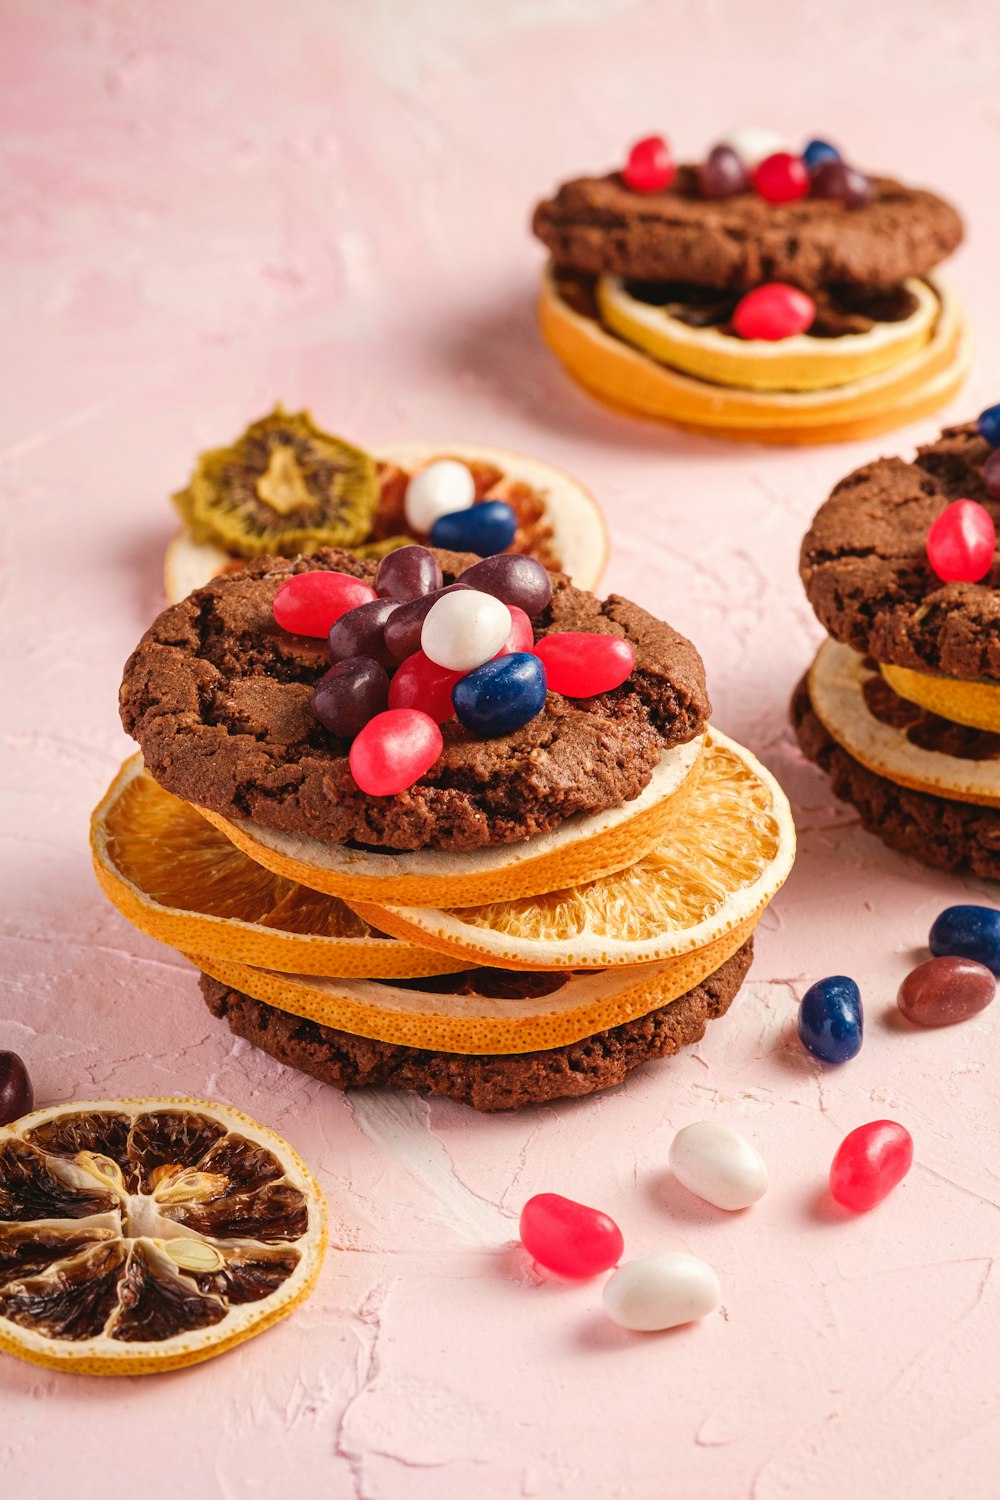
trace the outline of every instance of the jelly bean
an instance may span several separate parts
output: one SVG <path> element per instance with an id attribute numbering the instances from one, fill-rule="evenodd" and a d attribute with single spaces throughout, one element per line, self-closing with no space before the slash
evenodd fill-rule
<path id="1" fill-rule="evenodd" d="M 19 1055 L 11 1051 L 0 1051 L 0 1126 L 6 1125 L 29 1113 L 33 1106 L 33 1089 L 25 1064 Z"/>
<path id="2" fill-rule="evenodd" d="M 811 181 L 811 192 L 814 197 L 840 201 L 850 208 L 861 208 L 872 202 L 873 188 L 870 179 L 860 172 L 841 161 L 826 160 L 814 170 Z"/>
<path id="3" fill-rule="evenodd" d="M 395 666 L 395 658 L 386 646 L 384 636 L 385 626 L 393 613 L 401 607 L 397 600 L 380 598 L 347 611 L 332 627 L 329 633 L 329 650 L 331 661 L 336 662 L 354 657 L 371 657 L 387 669 Z"/>
<path id="4" fill-rule="evenodd" d="M 711 1121 L 692 1123 L 678 1132 L 670 1147 L 669 1164 L 678 1181 L 690 1191 L 720 1209 L 735 1211 L 749 1207 L 764 1195 L 768 1187 L 768 1172 L 764 1160 L 752 1144 L 734 1128 Z"/>
<path id="5" fill-rule="evenodd" d="M 379 597 L 386 597 L 405 602 L 427 595 L 440 589 L 443 582 L 441 569 L 433 553 L 426 547 L 415 545 L 400 548 L 390 553 L 380 561 L 375 577 L 375 589 Z"/>
<path id="6" fill-rule="evenodd" d="M 973 960 L 989 968 L 995 975 L 1000 976 L 1000 910 L 983 906 L 969 904 L 949 907 L 940 914 L 932 926 L 929 936 L 929 948 L 934 957 L 955 956 Z"/>
<path id="7" fill-rule="evenodd" d="M 973 960 L 954 956 L 929 959 L 911 971 L 900 986 L 897 997 L 898 1008 L 911 1022 L 924 1027 L 946 1026 L 964 1021 L 984 1010 L 996 998 L 996 977 L 988 967 Z"/>
<path id="8" fill-rule="evenodd" d="M 512 617 L 507 606 L 491 594 L 465 589 L 456 593 L 445 593 L 434 602 L 424 619 L 420 640 L 420 648 L 434 662 L 455 671 L 469 671 L 494 657 L 504 645 L 511 630 Z"/>
<path id="9" fill-rule="evenodd" d="M 291 633 L 320 638 L 327 636 L 333 624 L 345 613 L 376 598 L 375 591 L 364 581 L 343 573 L 327 571 L 312 571 L 293 575 L 278 588 L 273 601 L 273 614 L 278 625 Z"/>
<path id="10" fill-rule="evenodd" d="M 902 1180 L 910 1169 L 913 1157 L 913 1142 L 909 1132 L 900 1124 L 887 1120 L 879 1120 L 856 1128 L 845 1137 L 835 1155 L 831 1166 L 829 1184 L 831 1195 L 838 1204 L 854 1212 L 866 1212 L 882 1201 Z"/>
<path id="11" fill-rule="evenodd" d="M 1000 500 L 1000 450 L 994 450 L 989 456 L 984 466 L 983 475 L 984 486 L 990 498 Z"/>
<path id="12" fill-rule="evenodd" d="M 676 168 L 666 141 L 662 137 L 653 135 L 642 139 L 633 145 L 625 165 L 622 169 L 622 176 L 627 185 L 636 192 L 647 193 L 662 191 L 670 187 L 676 175 Z"/>
<path id="13" fill-rule="evenodd" d="M 768 202 L 778 204 L 800 199 L 809 191 L 810 181 L 809 173 L 801 158 L 786 151 L 780 151 L 762 159 L 754 169 L 752 180 L 755 191 Z"/>
<path id="14" fill-rule="evenodd" d="M 977 419 L 977 427 L 980 434 L 993 448 L 1000 447 L 1000 404 L 996 404 L 982 411 Z"/>
<path id="15" fill-rule="evenodd" d="M 439 726 L 428 714 L 412 708 L 388 709 L 375 716 L 363 727 L 352 744 L 349 755 L 350 769 L 356 783 L 363 792 L 375 796 L 395 795 L 408 789 L 434 765 L 443 748 L 443 739 Z"/>
<path id="16" fill-rule="evenodd" d="M 420 650 L 420 639 L 424 620 L 435 602 L 449 593 L 466 590 L 467 585 L 456 583 L 402 604 L 390 617 L 385 628 L 385 643 L 390 652 L 397 661 L 402 661 Z"/>
<path id="17" fill-rule="evenodd" d="M 534 648 L 534 631 L 530 620 L 525 611 L 513 605 L 508 605 L 512 623 L 507 639 L 498 655 L 504 655 L 516 652 L 532 652 Z"/>
<path id="18" fill-rule="evenodd" d="M 943 582 L 979 582 L 992 570 L 996 545 L 996 527 L 990 512 L 978 502 L 968 499 L 958 499 L 946 506 L 932 524 L 927 534 L 926 551 L 931 568 Z"/>
<path id="19" fill-rule="evenodd" d="M 859 989 L 855 981 L 845 976 L 833 976 L 816 981 L 806 992 L 800 1004 L 798 1019 L 798 1034 L 803 1045 L 811 1054 L 828 1063 L 840 1063 L 855 1057 L 861 1049 L 863 1036 L 863 1007 Z"/>
<path id="20" fill-rule="evenodd" d="M 837 148 L 825 140 L 814 138 L 808 142 L 802 154 L 802 159 L 811 172 L 826 161 L 841 161 L 841 156 Z"/>
<path id="21" fill-rule="evenodd" d="M 374 717 L 386 709 L 388 702 L 389 680 L 383 665 L 369 657 L 357 656 L 339 661 L 325 673 L 316 685 L 312 697 L 312 708 L 316 717 L 331 733 L 344 738 L 353 738 Z"/>
<path id="22" fill-rule="evenodd" d="M 732 324 L 736 333 L 743 339 L 775 341 L 784 339 L 806 332 L 816 317 L 816 308 L 813 299 L 799 288 L 783 283 L 769 283 L 752 290 L 739 301 L 732 315 Z"/>
<path id="23" fill-rule="evenodd" d="M 646 1332 L 668 1329 L 705 1317 L 721 1303 L 721 1289 L 715 1272 L 703 1261 L 685 1252 L 671 1251 L 652 1255 L 626 1264 L 618 1269 L 604 1285 L 602 1296 L 605 1311 L 614 1322 L 629 1330 Z"/>
<path id="24" fill-rule="evenodd" d="M 404 515 L 410 528 L 419 533 L 429 533 L 439 517 L 471 506 L 475 499 L 475 483 L 472 473 L 466 465 L 454 459 L 441 459 L 433 462 L 412 476 L 407 485 L 404 502 Z"/>
<path id="25" fill-rule="evenodd" d="M 616 1266 L 623 1252 L 624 1243 L 620 1228 L 605 1213 L 555 1193 L 544 1193 L 533 1196 L 522 1208 L 519 1230 L 522 1243 L 533 1260 L 546 1269 L 562 1276 L 574 1278 L 592 1277 Z"/>
<path id="26" fill-rule="evenodd" d="M 533 558 L 519 554 L 499 554 L 476 563 L 465 569 L 459 577 L 459 582 L 483 592 L 492 594 L 510 606 L 517 606 L 533 618 L 540 614 L 549 604 L 552 594 L 552 583 L 550 575 L 540 562 Z"/>
<path id="27" fill-rule="evenodd" d="M 698 186 L 701 197 L 708 199 L 720 199 L 748 191 L 750 184 L 749 172 L 740 156 L 729 145 L 717 145 L 712 150 L 705 161 L 696 168 Z"/>
<path id="28" fill-rule="evenodd" d="M 438 517 L 431 530 L 430 537 L 432 545 L 449 550 L 474 553 L 484 558 L 505 551 L 513 542 L 517 528 L 516 517 L 511 507 L 501 500 L 486 500 L 465 509 Z"/>
<path id="29" fill-rule="evenodd" d="M 451 692 L 464 673 L 449 670 L 430 661 L 421 650 L 406 659 L 398 668 L 389 684 L 388 697 L 388 708 L 418 708 L 440 724 L 453 717 L 455 712 Z"/>
<path id="30" fill-rule="evenodd" d="M 764 159 L 786 149 L 786 141 L 777 133 L 766 128 L 750 126 L 738 129 L 724 137 L 721 144 L 733 150 L 750 172 Z"/>
<path id="31" fill-rule="evenodd" d="M 619 637 L 586 632 L 559 632 L 542 638 L 535 646 L 535 652 L 545 665 L 549 689 L 568 697 L 587 698 L 618 688 L 629 677 L 635 665 L 635 650 L 629 642 Z"/>
<path id="32" fill-rule="evenodd" d="M 452 699 L 457 717 L 466 728 L 480 737 L 495 738 L 512 733 L 533 719 L 544 708 L 546 693 L 546 670 L 535 654 L 513 653 L 490 660 L 461 678 L 453 688 Z"/>

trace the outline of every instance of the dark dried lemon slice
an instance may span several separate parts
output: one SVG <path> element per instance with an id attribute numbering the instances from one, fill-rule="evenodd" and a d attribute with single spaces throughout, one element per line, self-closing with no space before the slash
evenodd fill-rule
<path id="1" fill-rule="evenodd" d="M 232 446 L 202 453 L 189 485 L 172 497 L 196 542 L 217 545 L 228 553 L 250 558 L 262 554 L 290 556 L 322 546 L 354 547 L 368 539 L 379 500 L 376 466 L 372 456 L 317 427 L 307 412 L 287 413 L 278 405 L 272 413 L 252 424 Z"/>
<path id="2" fill-rule="evenodd" d="M 313 1289 L 326 1245 L 325 1214 L 321 1190 L 291 1147 L 273 1132 L 227 1106 L 183 1098 L 109 1101 L 62 1105 L 34 1112 L 0 1131 L 0 1350 L 48 1367 L 98 1375 L 155 1373 L 206 1360 L 287 1316 Z"/>

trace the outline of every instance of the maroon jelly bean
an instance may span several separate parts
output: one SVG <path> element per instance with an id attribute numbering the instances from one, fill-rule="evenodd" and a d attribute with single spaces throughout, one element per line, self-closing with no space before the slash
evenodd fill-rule
<path id="1" fill-rule="evenodd" d="M 897 1001 L 900 1010 L 912 1023 L 926 1027 L 946 1026 L 964 1021 L 979 1013 L 994 1000 L 996 992 L 996 979 L 990 969 L 974 960 L 954 956 L 934 957 L 921 964 L 907 975 L 899 989 Z"/>

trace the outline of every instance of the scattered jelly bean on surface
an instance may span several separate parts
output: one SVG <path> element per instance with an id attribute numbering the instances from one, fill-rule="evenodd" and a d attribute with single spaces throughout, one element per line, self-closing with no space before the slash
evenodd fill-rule
<path id="1" fill-rule="evenodd" d="M 358 606 L 341 616 L 329 631 L 329 649 L 331 661 L 336 662 L 354 657 L 370 657 L 386 668 L 395 666 L 395 658 L 386 645 L 384 637 L 385 627 L 391 615 L 402 606 L 394 599 L 379 598 Z"/>
<path id="2" fill-rule="evenodd" d="M 315 571 L 292 575 L 278 589 L 273 600 L 273 613 L 277 624 L 290 633 L 320 638 L 327 636 L 334 623 L 345 613 L 376 598 L 375 591 L 364 581 L 340 572 Z"/>
<path id="3" fill-rule="evenodd" d="M 805 196 L 810 186 L 810 175 L 802 159 L 786 151 L 779 151 L 761 160 L 753 171 L 753 186 L 756 192 L 767 201 L 775 204 L 794 201 Z"/>
<path id="4" fill-rule="evenodd" d="M 462 510 L 440 516 L 431 528 L 430 539 L 433 546 L 460 552 L 471 552 L 483 557 L 503 552 L 513 543 L 517 528 L 517 522 L 512 507 L 500 500 L 486 500 Z"/>
<path id="5" fill-rule="evenodd" d="M 850 208 L 860 208 L 872 201 L 873 189 L 870 179 L 860 172 L 841 161 L 828 161 L 822 163 L 813 173 L 811 181 L 811 192 L 814 197 L 840 201 Z"/>
<path id="6" fill-rule="evenodd" d="M 667 190 L 674 180 L 677 171 L 668 145 L 662 137 L 654 135 L 641 139 L 632 146 L 621 174 L 627 185 L 636 192 L 649 193 Z"/>
<path id="7" fill-rule="evenodd" d="M 625 1248 L 620 1228 L 605 1213 L 555 1193 L 542 1193 L 534 1196 L 525 1204 L 520 1217 L 520 1238 L 529 1255 L 542 1267 L 559 1275 L 572 1278 L 592 1277 L 612 1268 L 618 1263 Z"/>
<path id="8" fill-rule="evenodd" d="M 827 141 L 818 138 L 814 138 L 808 142 L 802 154 L 802 158 L 808 168 L 812 171 L 826 161 L 841 161 L 841 156 L 837 148 Z"/>
<path id="9" fill-rule="evenodd" d="M 958 499 L 947 505 L 928 530 L 926 545 L 927 555 L 931 568 L 944 582 L 977 582 L 983 579 L 992 569 L 996 544 L 995 524 L 989 511 L 978 502 L 968 499 Z"/>
<path id="10" fill-rule="evenodd" d="M 1000 450 L 996 450 L 989 455 L 985 464 L 983 474 L 984 486 L 991 499 L 1000 499 Z"/>
<path id="11" fill-rule="evenodd" d="M 980 435 L 994 448 L 1000 447 L 1000 402 L 982 411 L 977 420 L 977 425 Z"/>
<path id="12" fill-rule="evenodd" d="M 471 732 L 485 738 L 493 738 L 512 733 L 533 719 L 544 708 L 546 692 L 546 672 L 536 655 L 528 653 L 512 653 L 486 662 L 462 677 L 453 688 L 452 699 L 458 720 Z"/>
<path id="13" fill-rule="evenodd" d="M 800 289 L 784 283 L 770 283 L 754 289 L 740 300 L 732 314 L 732 326 L 742 339 L 753 340 L 778 341 L 806 332 L 815 320 L 816 307 L 812 298 Z"/>
<path id="14" fill-rule="evenodd" d="M 525 611 L 516 606 L 508 604 L 512 623 L 507 639 L 499 655 L 517 652 L 532 652 L 534 647 L 534 633 L 531 621 Z"/>
<path id="15" fill-rule="evenodd" d="M 29 1113 L 33 1106 L 33 1089 L 27 1069 L 21 1057 L 12 1051 L 0 1051 L 0 1126 L 8 1124 Z"/>
<path id="16" fill-rule="evenodd" d="M 396 660 L 401 662 L 420 650 L 420 640 L 424 620 L 435 602 L 446 595 L 467 589 L 465 584 L 456 583 L 406 602 L 391 615 L 385 627 L 384 637 L 387 648 Z"/>
<path id="17" fill-rule="evenodd" d="M 863 1037 L 863 1009 L 860 991 L 855 981 L 845 976 L 831 976 L 815 982 L 806 992 L 800 1004 L 798 1019 L 798 1035 L 805 1049 L 821 1060 L 830 1063 L 842 1063 L 856 1056 L 861 1049 Z"/>
<path id="18" fill-rule="evenodd" d="M 1000 910 L 978 905 L 967 904 L 949 907 L 940 914 L 932 926 L 929 936 L 929 948 L 934 957 L 953 956 L 971 959 L 989 968 L 995 975 L 1000 976 Z"/>
<path id="19" fill-rule="evenodd" d="M 635 666 L 635 652 L 630 642 L 620 637 L 587 632 L 559 632 L 539 639 L 534 651 L 545 665 L 549 689 L 569 697 L 587 698 L 616 688 L 626 681 Z"/>
<path id="20" fill-rule="evenodd" d="M 400 548 L 390 553 L 380 561 L 375 577 L 375 591 L 381 597 L 406 602 L 440 590 L 443 583 L 441 568 L 433 554 L 427 547 L 413 545 Z"/>
<path id="21" fill-rule="evenodd" d="M 465 464 L 453 459 L 441 459 L 433 462 L 412 476 L 407 485 L 404 502 L 404 512 L 407 523 L 415 532 L 428 534 L 440 516 L 472 506 L 475 499 L 475 482 L 471 471 Z"/>
<path id="22" fill-rule="evenodd" d="M 707 199 L 720 199 L 748 191 L 750 184 L 748 169 L 740 157 L 729 145 L 718 145 L 713 148 L 704 162 L 699 164 L 696 170 L 700 195 Z"/>
<path id="23" fill-rule="evenodd" d="M 996 993 L 996 977 L 988 967 L 971 959 L 954 956 L 933 957 L 914 969 L 903 981 L 898 992 L 897 1003 L 902 1014 L 913 1023 L 925 1027 L 947 1026 L 964 1021 L 981 1012 L 994 1000 Z"/>
<path id="24" fill-rule="evenodd" d="M 312 708 L 317 719 L 332 733 L 344 738 L 353 738 L 374 717 L 386 709 L 388 703 L 389 679 L 383 665 L 369 657 L 358 656 L 336 662 L 315 685 L 312 697 Z"/>
<path id="25" fill-rule="evenodd" d="M 605 1283 L 602 1294 L 605 1311 L 614 1322 L 629 1330 L 647 1332 L 669 1329 L 704 1317 L 718 1307 L 721 1301 L 721 1289 L 714 1270 L 694 1255 L 672 1250 L 623 1264 Z"/>
<path id="26" fill-rule="evenodd" d="M 787 143 L 781 135 L 767 128 L 750 126 L 740 128 L 723 138 L 721 144 L 733 150 L 750 171 L 766 158 L 787 149 Z"/>
<path id="27" fill-rule="evenodd" d="M 480 591 L 466 589 L 455 593 L 445 593 L 435 601 L 425 618 L 421 629 L 420 648 L 434 662 L 455 671 L 469 671 L 489 660 L 501 650 L 511 630 L 512 620 L 509 608 L 494 596 Z"/>
<path id="28" fill-rule="evenodd" d="M 451 691 L 464 674 L 449 670 L 430 661 L 422 651 L 418 651 L 405 660 L 395 672 L 389 685 L 388 696 L 388 708 L 418 708 L 440 724 L 455 716 Z"/>
<path id="29" fill-rule="evenodd" d="M 838 1204 L 854 1212 L 866 1212 L 882 1201 L 902 1181 L 911 1167 L 913 1156 L 913 1144 L 910 1132 L 894 1121 L 880 1120 L 856 1128 L 845 1137 L 835 1155 L 831 1166 L 829 1184 L 831 1195 Z"/>
<path id="30" fill-rule="evenodd" d="M 674 1138 L 669 1151 L 669 1166 L 678 1180 L 690 1191 L 716 1207 L 729 1211 L 741 1210 L 759 1201 L 768 1189 L 768 1172 L 765 1162 L 754 1146 L 735 1128 L 711 1121 L 701 1121 L 682 1128 Z"/>
<path id="31" fill-rule="evenodd" d="M 428 714 L 412 708 L 388 709 L 377 715 L 364 726 L 353 741 L 349 756 L 350 771 L 361 791 L 374 796 L 395 795 L 408 789 L 434 765 L 444 747 L 440 727 Z"/>
<path id="32" fill-rule="evenodd" d="M 552 596 L 552 578 L 542 564 L 535 559 L 521 554 L 499 554 L 469 566 L 458 578 L 460 583 L 495 596 L 510 606 L 518 606 L 534 619 L 548 606 Z"/>

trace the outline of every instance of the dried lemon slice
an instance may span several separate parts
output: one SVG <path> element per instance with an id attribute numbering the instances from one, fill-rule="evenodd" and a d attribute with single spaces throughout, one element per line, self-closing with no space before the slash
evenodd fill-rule
<path id="1" fill-rule="evenodd" d="M 389 931 L 475 963 L 527 969 L 584 969 L 657 962 L 707 946 L 759 913 L 783 883 L 794 859 L 795 831 L 787 799 L 773 776 L 749 752 L 714 729 L 709 732 L 698 781 L 679 821 L 638 863 L 599 879 L 543 895 L 450 910 L 350 903 L 362 916 Z"/>
<path id="2" fill-rule="evenodd" d="M 0 1349 L 37 1364 L 91 1375 L 144 1374 L 174 1369 L 213 1357 L 283 1318 L 311 1292 L 327 1242 L 321 1190 L 290 1146 L 273 1132 L 227 1106 L 182 1098 L 69 1103 L 37 1111 L 0 1130 Z"/>
<path id="3" fill-rule="evenodd" d="M 911 669 L 883 663 L 879 668 L 888 685 L 900 696 L 939 716 L 968 727 L 994 733 L 1000 733 L 1000 685 L 984 681 L 966 680 L 919 672 Z"/>
<path id="4" fill-rule="evenodd" d="M 376 932 L 341 901 L 273 873 L 245 855 L 193 807 L 158 786 L 144 771 L 141 754 L 126 761 L 91 818 L 91 845 L 96 875 L 107 897 L 139 930 L 184 952 L 284 969 L 293 973 L 403 978 L 454 971 L 463 965 L 432 950 Z"/>
<path id="5" fill-rule="evenodd" d="M 173 497 L 194 542 L 209 545 L 230 556 L 250 557 L 262 554 L 290 556 L 321 546 L 353 546 L 367 539 L 378 502 L 377 467 L 369 454 L 320 429 L 306 412 L 291 415 L 278 406 L 273 412 L 251 425 L 233 445 L 201 454 L 189 485 Z"/>

